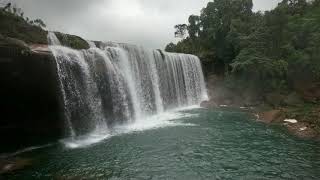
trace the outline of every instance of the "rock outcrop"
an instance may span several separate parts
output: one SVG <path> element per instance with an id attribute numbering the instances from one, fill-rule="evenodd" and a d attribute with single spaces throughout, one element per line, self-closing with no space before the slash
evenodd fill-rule
<path id="1" fill-rule="evenodd" d="M 281 116 L 282 115 L 280 110 L 272 110 L 270 111 L 258 113 L 258 121 L 261 121 L 265 123 L 271 123 L 277 121 L 279 121 L 279 119 Z"/>
<path id="2" fill-rule="evenodd" d="M 1 116 L 0 127 L 1 144 L 7 144 L 0 149 L 0 153 L 12 150 L 37 143 L 47 142 L 50 138 L 55 139 L 63 134 L 63 122 L 61 99 L 55 61 L 51 53 L 47 50 L 46 45 L 35 45 L 30 47 L 22 41 L 11 38 L 3 38 L 0 42 L 0 95 L 1 99 L 0 104 L 0 112 Z"/>
<path id="3" fill-rule="evenodd" d="M 11 173 L 15 171 L 20 170 L 32 165 L 32 161 L 31 159 L 13 158 L 11 159 L 7 159 L 1 160 L 0 158 L 0 175 L 3 174 Z"/>

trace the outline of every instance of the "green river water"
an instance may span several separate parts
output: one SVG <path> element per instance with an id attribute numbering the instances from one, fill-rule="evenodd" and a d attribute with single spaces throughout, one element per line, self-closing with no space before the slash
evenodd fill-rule
<path id="1" fill-rule="evenodd" d="M 25 169 L 4 176 L 4 179 L 180 179 L 184 180 L 211 179 L 293 179 L 301 180 L 308 179 L 320 179 L 320 143 L 312 141 L 301 140 L 288 134 L 285 129 L 278 126 L 266 125 L 255 121 L 246 113 L 234 110 L 222 110 L 189 109 L 178 112 L 167 113 L 134 124 L 115 128 L 107 133 L 89 136 L 77 141 L 67 140 L 55 144 L 18 155 L 32 160 L 33 164 Z"/>

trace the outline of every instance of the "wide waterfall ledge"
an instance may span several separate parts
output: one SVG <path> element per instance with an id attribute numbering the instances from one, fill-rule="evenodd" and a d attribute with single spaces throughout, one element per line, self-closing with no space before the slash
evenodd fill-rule
<path id="1" fill-rule="evenodd" d="M 62 46 L 58 39 L 52 31 L 48 36 L 48 42 L 51 44 L 50 49 L 55 58 L 62 97 L 66 130 L 69 138 L 74 139 L 76 145 L 77 137 L 84 144 L 88 144 L 105 138 L 105 132 L 111 131 L 115 128 L 122 127 L 134 126 L 142 122 L 145 125 L 138 127 L 148 126 L 149 122 L 152 128 L 159 121 L 160 124 L 165 121 L 157 115 L 164 115 L 175 116 L 174 109 L 176 109 L 198 105 L 203 101 L 208 99 L 202 68 L 199 58 L 193 55 L 168 53 L 157 50 L 152 50 L 133 45 L 114 43 L 96 43 L 90 42 L 90 48 L 86 50 L 76 50 Z M 95 134 L 100 134 L 103 132 L 101 137 L 94 136 L 88 142 L 81 140 L 82 135 Z M 71 147 L 78 146 L 70 144 Z M 169 120 L 174 118 L 164 118 Z"/>

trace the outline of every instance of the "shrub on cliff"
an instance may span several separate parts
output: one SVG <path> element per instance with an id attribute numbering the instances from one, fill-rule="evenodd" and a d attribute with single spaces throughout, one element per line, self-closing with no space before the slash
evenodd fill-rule
<path id="1" fill-rule="evenodd" d="M 4 10 L 0 10 L 0 33 L 4 36 L 19 39 L 24 41 L 27 43 L 43 44 L 47 44 L 47 32 L 44 30 L 39 26 L 30 24 L 28 21 L 23 18 L 23 16 L 19 16 L 13 13 Z"/>
<path id="2" fill-rule="evenodd" d="M 20 8 L 13 7 L 10 3 L 3 8 L 0 8 L 0 34 L 5 37 L 15 38 L 23 41 L 29 44 L 47 44 L 47 31 L 45 30 L 46 24 L 40 19 L 31 20 L 23 15 L 24 14 Z M 89 44 L 85 40 L 77 36 L 60 33 L 55 33 L 63 45 L 76 49 L 89 49 Z"/>

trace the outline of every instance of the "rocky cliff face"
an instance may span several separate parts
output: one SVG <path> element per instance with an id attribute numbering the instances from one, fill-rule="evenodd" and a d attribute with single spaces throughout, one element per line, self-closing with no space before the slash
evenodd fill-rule
<path id="1" fill-rule="evenodd" d="M 1 86 L 0 91 L 0 134 L 2 138 L 2 143 L 7 145 L 1 147 L 0 153 L 11 150 L 6 148 L 10 148 L 15 149 L 36 143 L 40 143 L 50 137 L 55 138 L 60 137 L 63 133 L 63 123 L 61 109 L 59 86 L 56 71 L 56 64 L 54 59 L 50 52 L 46 50 L 46 46 L 32 46 L 32 49 L 21 41 L 15 39 L 7 38 L 6 41 L 2 40 L 0 44 L 0 82 Z M 18 146 L 16 142 L 20 142 Z"/>

